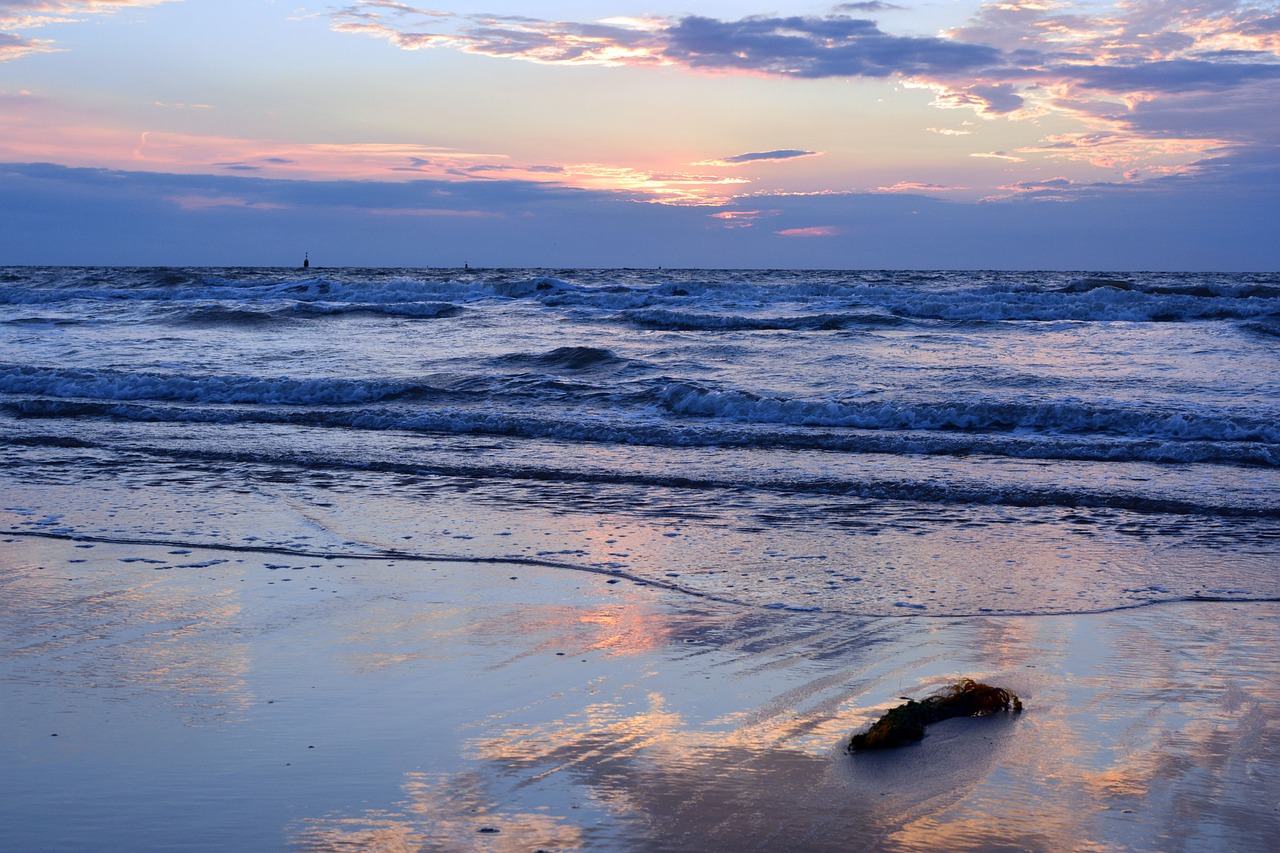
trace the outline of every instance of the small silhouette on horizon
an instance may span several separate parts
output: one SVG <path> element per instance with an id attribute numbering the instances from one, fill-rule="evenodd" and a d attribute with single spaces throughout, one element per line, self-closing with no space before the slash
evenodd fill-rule
<path id="1" fill-rule="evenodd" d="M 310 264 L 309 263 L 309 253 L 304 253 L 304 260 L 303 267 L 304 269 L 309 268 Z"/>

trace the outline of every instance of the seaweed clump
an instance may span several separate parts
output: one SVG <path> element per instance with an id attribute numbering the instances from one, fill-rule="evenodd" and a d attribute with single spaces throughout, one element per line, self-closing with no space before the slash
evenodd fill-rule
<path id="1" fill-rule="evenodd" d="M 1008 690 L 964 678 L 954 684 L 939 691 L 920 701 L 911 700 L 888 711 L 865 732 L 853 735 L 848 746 L 850 753 L 897 747 L 923 740 L 926 725 L 955 717 L 985 716 L 1002 711 L 1021 712 L 1022 704 L 1017 695 Z"/>

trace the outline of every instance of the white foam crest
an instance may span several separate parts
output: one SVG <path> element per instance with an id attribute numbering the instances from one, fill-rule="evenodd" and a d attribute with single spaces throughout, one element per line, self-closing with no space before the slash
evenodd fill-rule
<path id="1" fill-rule="evenodd" d="M 1053 433 L 1099 433 L 1164 440 L 1280 443 L 1280 427 L 1269 419 L 1246 412 L 1223 411 L 1206 408 L 1188 411 L 1157 407 L 1116 407 L 1069 399 L 1027 404 L 993 400 L 948 401 L 939 403 L 891 401 L 864 402 L 799 400 L 759 395 L 736 390 L 718 391 L 676 381 L 661 393 L 661 406 L 675 414 L 744 423 L 777 424 L 806 427 L 837 427 L 877 430 L 1045 431 Z"/>
<path id="2" fill-rule="evenodd" d="M 428 319 L 451 316 L 464 309 L 450 302 L 395 302 L 385 303 L 316 301 L 297 303 L 294 309 L 296 313 L 317 316 L 333 316 L 360 313 L 367 313 L 423 319 Z"/>

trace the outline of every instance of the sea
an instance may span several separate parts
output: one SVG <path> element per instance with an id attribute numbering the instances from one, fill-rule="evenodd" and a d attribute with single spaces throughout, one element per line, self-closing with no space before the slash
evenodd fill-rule
<path id="1" fill-rule="evenodd" d="M 990 614 L 1096 613 L 1182 601 L 1280 601 L 1280 274 L 634 269 L 380 269 L 0 267 L 0 535 L 267 552 L 287 557 L 392 557 L 410 569 L 432 563 L 540 565 L 742 607 L 878 617 L 945 618 Z"/>

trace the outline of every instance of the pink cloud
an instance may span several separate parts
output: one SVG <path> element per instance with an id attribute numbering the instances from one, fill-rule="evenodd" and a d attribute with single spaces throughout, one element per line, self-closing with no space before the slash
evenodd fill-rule
<path id="1" fill-rule="evenodd" d="M 989 0 L 967 24 L 931 38 L 896 36 L 857 16 L 882 6 L 840 3 L 828 16 L 751 16 L 729 21 L 703 17 L 613 19 L 584 23 L 518 17 L 453 15 L 411 19 L 397 4 L 358 1 L 330 14 L 333 28 L 384 37 L 405 48 L 447 47 L 475 54 L 550 64 L 673 66 L 693 72 L 803 78 L 844 77 L 894 78 L 902 85 L 933 90 L 935 108 L 969 110 L 987 119 L 1052 119 L 1057 133 L 1069 121 L 1083 134 L 1105 131 L 1129 138 L 1129 146 L 1111 145 L 1109 157 L 1088 159 L 1049 145 L 976 155 L 1016 161 L 1069 158 L 1096 168 L 1157 174 L 1180 163 L 1185 167 L 1223 148 L 1264 153 L 1280 144 L 1273 117 L 1280 90 L 1280 28 L 1273 10 L 1242 0 L 1116 0 L 1100 6 L 1076 7 L 1050 0 Z M 728 158 L 699 165 L 736 165 L 740 160 Z M 932 130 L 945 135 L 964 135 L 967 131 Z"/>
<path id="2" fill-rule="evenodd" d="M 759 219 L 773 213 L 760 210 L 729 210 L 710 214 L 711 217 L 720 221 L 725 229 L 752 228 Z"/>
<path id="3" fill-rule="evenodd" d="M 874 193 L 892 194 L 897 193 L 945 192 L 962 188 L 930 183 L 901 181 L 891 185 L 870 190 Z"/>
<path id="4" fill-rule="evenodd" d="M 741 177 L 600 163 L 519 163 L 506 154 L 397 143 L 330 144 L 137 130 L 94 123 L 100 117 L 83 115 L 36 96 L 0 94 L 0 162 L 55 162 L 71 166 L 104 167 L 179 174 L 238 174 L 258 177 L 309 180 L 376 180 L 397 182 L 426 179 L 456 182 L 484 180 L 522 181 L 619 193 L 634 200 L 676 205 L 721 205 L 734 198 L 749 181 Z"/>
<path id="5" fill-rule="evenodd" d="M 0 31 L 0 61 L 9 61 L 33 53 L 53 51 L 50 41 L 26 38 L 13 33 Z"/>
<path id="6" fill-rule="evenodd" d="M 381 38 L 405 50 L 452 48 L 465 52 L 547 64 L 620 65 L 669 64 L 651 44 L 650 23 L 647 19 L 617 18 L 594 24 L 546 21 L 523 17 L 494 15 L 463 17 L 448 13 L 434 12 L 376 0 L 362 0 L 327 13 L 333 30 Z"/>
<path id="7" fill-rule="evenodd" d="M 781 236 L 788 237 L 824 237 L 835 236 L 843 232 L 836 226 L 813 226 L 815 227 L 794 228 L 781 230 L 775 233 Z"/>
<path id="8" fill-rule="evenodd" d="M 405 217 L 446 217 L 470 219 L 483 218 L 507 218 L 502 212 L 467 209 L 460 210 L 441 208 L 419 208 L 352 208 L 353 212 L 382 216 Z"/>
<path id="9" fill-rule="evenodd" d="M 1002 151 L 996 151 L 994 152 L 985 152 L 971 153 L 969 157 L 984 159 L 997 159 L 1017 163 L 1024 162 L 1025 158 L 1021 157 Z"/>
<path id="10" fill-rule="evenodd" d="M 185 110 L 189 109 L 194 110 L 209 110 L 214 109 L 213 104 L 195 103 L 190 104 L 184 103 L 167 103 L 159 100 L 153 102 L 154 106 L 164 109 L 168 109 Z"/>
<path id="11" fill-rule="evenodd" d="M 402 49 L 445 49 L 541 64 L 665 67 L 706 74 L 762 75 L 797 80 L 840 77 L 884 79 L 933 92 L 935 108 L 966 110 L 991 121 L 1034 121 L 1045 128 L 1039 140 L 1015 149 L 955 155 L 1098 170 L 1109 180 L 1142 181 L 1228 169 L 1244 162 L 1280 170 L 1280 128 L 1273 119 L 1280 97 L 1280 28 L 1272 4 L 1240 0 L 1103 0 L 1103 5 L 1072 6 L 1052 0 L 988 0 L 965 25 L 931 37 L 898 36 L 860 16 L 890 7 L 881 3 L 837 3 L 828 15 L 756 15 L 724 20 L 704 16 L 607 18 L 585 22 L 544 20 L 520 16 L 455 14 L 393 0 L 351 0 L 322 14 L 333 30 L 383 39 Z M 479 180 L 519 180 L 621 192 L 639 200 L 688 205 L 718 205 L 742 196 L 743 180 L 703 173 L 819 155 L 801 148 L 754 151 L 699 163 L 642 168 L 630 163 L 519 163 L 502 153 L 475 153 L 408 145 L 327 145 L 158 133 L 138 137 L 138 128 L 113 127 L 94 120 L 33 121 L 30 115 L 0 115 L 0 155 L 19 161 L 41 160 L 183 172 L 250 173 L 266 177 Z M 56 44 L 30 36 L 33 28 L 182 0 L 0 0 L 0 62 L 57 48 Z M 943 188 L 899 181 L 879 192 L 940 192 Z M 929 128 L 932 133 L 960 137 L 972 131 Z M 166 104 L 167 108 L 204 109 L 203 104 Z"/>
<path id="12" fill-rule="evenodd" d="M 221 208 L 232 208 L 262 210 L 279 210 L 288 209 L 288 205 L 265 202 L 251 202 L 245 199 L 230 196 L 188 195 L 182 196 L 171 196 L 169 200 L 182 209 L 190 211 L 200 211 Z"/>

